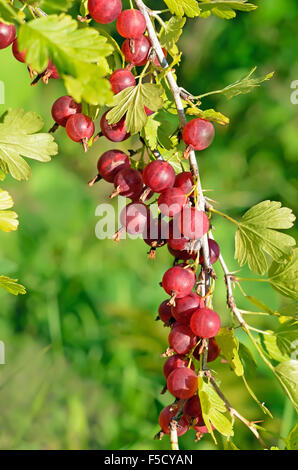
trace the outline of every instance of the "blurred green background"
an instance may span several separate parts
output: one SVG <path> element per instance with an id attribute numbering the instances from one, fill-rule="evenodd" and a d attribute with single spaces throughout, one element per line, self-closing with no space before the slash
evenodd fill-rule
<path id="1" fill-rule="evenodd" d="M 29 182 L 15 182 L 10 177 L 0 186 L 11 191 L 20 220 L 20 229 L 14 234 L 0 233 L 0 272 L 18 278 L 28 288 L 28 295 L 15 298 L 0 290 L 0 338 L 6 345 L 6 365 L 0 367 L 0 449 L 169 449 L 168 437 L 161 442 L 152 439 L 158 428 L 157 419 L 161 408 L 170 402 L 171 396 L 159 394 L 164 384 L 161 354 L 167 346 L 167 330 L 155 321 L 158 305 L 166 297 L 158 283 L 171 261 L 166 248 L 159 250 L 155 263 L 147 259 L 147 247 L 140 241 L 122 241 L 118 245 L 109 240 L 100 241 L 95 238 L 95 209 L 99 203 L 108 201 L 111 187 L 103 182 L 90 189 L 86 183 L 95 173 L 97 159 L 106 149 L 115 147 L 102 139 L 85 155 L 80 146 L 66 139 L 64 128 L 55 133 L 60 147 L 59 155 L 47 164 L 32 162 L 32 176 Z M 179 73 L 180 83 L 195 94 L 220 88 L 240 78 L 257 64 L 259 75 L 275 70 L 275 78 L 250 94 L 230 100 L 211 98 L 203 102 L 204 108 L 214 107 L 231 118 L 230 126 L 224 129 L 218 126 L 215 142 L 199 159 L 204 188 L 214 191 L 209 196 L 218 201 L 218 209 L 237 217 L 252 205 L 264 199 L 278 200 L 295 210 L 297 199 L 298 118 L 297 107 L 290 102 L 291 82 L 298 79 L 297 51 L 295 44 L 298 21 L 296 0 L 262 0 L 257 11 L 247 14 L 238 14 L 237 19 L 228 21 L 215 18 L 190 20 L 180 41 L 184 56 Z M 280 434 L 285 436 L 295 421 L 294 412 L 272 375 L 260 361 L 257 374 L 247 379 L 261 401 L 267 404 L 274 416 L 274 421 L 264 415 L 248 394 L 241 381 L 231 373 L 228 366 L 217 360 L 213 365 L 225 393 L 234 407 L 250 420 L 262 420 L 269 431 L 263 438 L 272 445 L 278 444 Z M 26 67 L 13 59 L 9 49 L 0 52 L 0 78 L 5 83 L 6 103 L 0 110 L 19 107 L 36 111 L 44 117 L 46 131 L 52 124 L 50 112 L 52 102 L 65 93 L 61 83 L 52 80 L 48 86 L 30 87 Z M 238 269 L 233 257 L 234 243 L 234 227 L 217 217 L 215 236 L 232 271 Z M 250 284 L 246 290 L 275 309 L 286 302 L 267 286 Z M 209 436 L 194 444 L 194 432 L 180 438 L 181 449 L 221 449 L 224 443 L 218 434 L 218 448 Z M 242 424 L 236 423 L 234 442 L 240 449 L 259 449 L 258 443 Z M 227 326 L 232 321 L 225 305 L 225 291 L 221 273 L 217 268 L 219 281 L 216 288 L 215 306 Z M 277 319 L 250 317 L 251 325 L 260 328 L 275 328 Z M 132 148 L 129 141 L 117 148 Z M 240 306 L 247 307 L 243 299 L 239 297 Z M 240 333 L 241 340 L 248 344 Z"/>

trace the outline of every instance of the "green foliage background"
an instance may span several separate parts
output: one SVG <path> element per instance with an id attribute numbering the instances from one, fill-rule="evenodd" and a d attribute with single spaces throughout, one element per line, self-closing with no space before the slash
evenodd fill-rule
<path id="1" fill-rule="evenodd" d="M 168 438 L 161 442 L 151 440 L 158 430 L 157 419 L 159 410 L 171 400 L 169 395 L 159 395 L 163 385 L 161 352 L 166 348 L 167 330 L 155 321 L 158 305 L 165 297 L 158 284 L 171 259 L 166 248 L 159 251 L 155 264 L 146 258 L 147 247 L 140 241 L 124 241 L 117 245 L 108 240 L 97 241 L 94 231 L 97 220 L 94 214 L 97 204 L 107 201 L 111 187 L 103 182 L 90 189 L 86 183 L 94 175 L 98 156 L 112 145 L 101 139 L 86 156 L 80 147 L 66 139 L 64 129 L 56 133 L 61 152 L 50 164 L 32 163 L 33 175 L 29 182 L 15 182 L 9 176 L 2 186 L 12 194 L 20 220 L 19 232 L 8 234 L 0 233 L 0 272 L 19 278 L 28 289 L 28 295 L 15 298 L 0 290 L 0 338 L 6 345 L 6 366 L 0 366 L 0 449 L 168 449 Z M 220 88 L 244 76 L 254 65 L 258 65 L 260 75 L 276 70 L 275 78 L 254 92 L 231 100 L 212 98 L 204 102 L 206 108 L 213 107 L 231 117 L 231 125 L 223 129 L 218 125 L 215 142 L 199 159 L 204 188 L 212 190 L 210 197 L 219 201 L 218 208 L 237 217 L 252 205 L 265 199 L 278 200 L 295 210 L 297 201 L 298 118 L 297 107 L 290 102 L 291 82 L 298 79 L 298 68 L 295 40 L 298 18 L 295 0 L 263 0 L 252 14 L 239 14 L 235 20 L 227 21 L 216 18 L 190 20 L 180 41 L 184 56 L 179 75 L 183 87 L 197 94 Z M 247 379 L 259 398 L 269 407 L 276 420 L 265 417 L 247 393 L 240 378 L 236 378 L 226 365 L 217 360 L 214 367 L 222 381 L 222 388 L 235 408 L 251 420 L 263 420 L 268 431 L 263 437 L 272 445 L 277 445 L 279 433 L 285 437 L 295 421 L 294 412 L 272 374 L 260 362 L 257 374 Z M 46 131 L 52 124 L 50 116 L 51 103 L 65 92 L 60 83 L 54 80 L 47 86 L 30 87 L 26 67 L 13 59 L 10 49 L 0 52 L 0 78 L 5 84 L 6 103 L 0 110 L 19 107 L 36 111 L 46 120 Z M 224 220 L 216 219 L 216 237 L 232 270 L 238 268 L 234 259 L 234 229 Z M 245 290 L 274 308 L 284 305 L 284 300 L 268 286 L 251 284 Z M 237 422 L 234 442 L 240 449 L 255 449 L 259 446 L 247 429 Z M 225 326 L 232 320 L 225 304 L 225 285 L 219 281 L 216 292 L 216 307 Z M 193 441 L 194 434 L 190 433 L 180 439 L 182 449 L 216 449 L 209 435 L 196 445 Z M 251 323 L 258 328 L 269 329 L 277 319 L 252 317 Z M 121 148 L 130 148 L 132 143 L 125 143 Z M 247 304 L 240 298 L 240 305 L 245 308 Z M 220 436 L 218 449 L 224 447 Z M 243 269 L 243 277 L 249 274 Z"/>

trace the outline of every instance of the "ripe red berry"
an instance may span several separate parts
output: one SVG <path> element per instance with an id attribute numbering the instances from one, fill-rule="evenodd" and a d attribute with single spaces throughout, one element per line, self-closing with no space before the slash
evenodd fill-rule
<path id="1" fill-rule="evenodd" d="M 14 41 L 16 34 L 16 30 L 14 25 L 12 24 L 7 24 L 0 22 L 0 49 L 3 49 L 7 47 Z"/>
<path id="2" fill-rule="evenodd" d="M 113 183 L 116 175 L 119 171 L 130 168 L 130 160 L 128 156 L 123 152 L 119 150 L 111 150 L 104 153 L 99 159 L 97 165 L 98 172 L 101 177 L 108 182 Z"/>
<path id="3" fill-rule="evenodd" d="M 200 211 L 194 207 L 184 207 L 181 213 L 175 218 L 175 222 L 183 235 L 188 238 L 192 240 L 199 239 L 206 234 L 209 228 L 209 221 L 208 217 L 204 211 Z"/>
<path id="4" fill-rule="evenodd" d="M 189 326 L 185 325 L 186 324 L 175 323 L 173 326 L 168 338 L 170 346 L 177 354 L 188 354 L 195 346 L 197 342 L 197 338 L 192 331 Z"/>
<path id="5" fill-rule="evenodd" d="M 25 63 L 26 57 L 26 51 L 20 51 L 18 46 L 18 42 L 17 37 L 13 42 L 12 47 L 12 51 L 14 56 L 19 62 L 24 63 Z"/>
<path id="6" fill-rule="evenodd" d="M 191 146 L 195 150 L 203 150 L 210 146 L 214 138 L 215 132 L 214 127 L 211 122 L 202 119 L 196 118 L 198 119 L 194 119 L 187 123 L 183 130 L 183 135 L 182 133 L 183 140 L 187 146 Z"/>
<path id="7" fill-rule="evenodd" d="M 168 406 L 162 410 L 159 416 L 159 424 L 162 430 L 165 434 L 170 434 L 170 428 L 169 426 L 172 419 L 176 416 L 179 411 L 179 406 L 177 405 L 171 405 L 169 406 Z M 178 437 L 182 436 L 184 434 L 188 431 L 189 427 L 189 424 L 187 420 L 184 416 L 182 416 L 179 421 L 177 427 L 177 433 Z"/>
<path id="8" fill-rule="evenodd" d="M 166 300 L 162 302 L 159 307 L 158 314 L 160 319 L 163 323 L 167 324 L 172 317 L 171 307 L 169 304 L 169 300 Z"/>
<path id="9" fill-rule="evenodd" d="M 153 192 L 160 193 L 168 188 L 173 187 L 175 179 L 175 172 L 173 168 L 169 163 L 165 161 L 156 160 L 149 163 L 145 168 L 143 172 L 143 178 L 144 184 L 150 188 Z"/>
<path id="10" fill-rule="evenodd" d="M 207 362 L 212 362 L 215 360 L 216 360 L 220 353 L 220 349 L 215 339 L 210 337 L 208 345 L 208 349 Z M 201 345 L 198 345 L 197 349 L 196 347 L 193 353 L 194 357 L 198 360 L 200 360 L 200 356 L 201 356 L 199 352 Z"/>
<path id="11" fill-rule="evenodd" d="M 161 65 L 159 60 L 157 56 L 155 55 L 153 62 L 154 65 L 160 67 Z M 167 57 L 167 50 L 164 48 L 162 48 L 165 58 Z"/>
<path id="12" fill-rule="evenodd" d="M 60 76 L 56 67 L 52 62 L 53 61 L 49 60 L 49 63 L 45 73 L 47 77 L 47 78 L 56 79 L 60 79 Z"/>
<path id="13" fill-rule="evenodd" d="M 126 131 L 125 119 L 125 115 L 118 123 L 113 124 L 109 124 L 107 119 L 106 118 L 108 111 L 102 116 L 100 123 L 101 131 L 104 136 L 108 139 L 113 142 L 121 142 L 129 138 L 130 134 Z"/>
<path id="14" fill-rule="evenodd" d="M 176 300 L 176 305 L 172 307 L 172 313 L 175 319 L 180 323 L 189 324 L 192 314 L 199 308 L 203 308 L 205 305 L 203 299 L 197 294 L 192 292 L 187 296 Z"/>
<path id="15" fill-rule="evenodd" d="M 195 260 L 196 258 L 196 254 L 186 250 L 180 250 L 182 251 L 172 249 L 169 245 L 168 248 L 168 250 L 171 255 L 177 260 L 180 260 L 187 261 L 191 259 Z"/>
<path id="16" fill-rule="evenodd" d="M 135 39 L 143 35 L 146 29 L 146 22 L 144 17 L 140 11 L 135 9 L 126 10 L 122 11 L 118 18 L 117 23 L 117 28 L 118 32 L 122 37 L 131 39 Z"/>
<path id="17" fill-rule="evenodd" d="M 112 22 L 117 19 L 120 14 L 122 10 L 122 4 L 121 0 L 108 0 L 110 1 L 102 0 L 88 0 L 88 8 L 90 16 L 97 22 L 101 24 L 107 24 Z"/>
<path id="18" fill-rule="evenodd" d="M 209 308 L 205 307 L 206 308 L 201 308 L 194 312 L 191 318 L 190 323 L 191 328 L 194 334 L 202 338 L 210 338 L 215 337 L 218 333 L 221 327 L 221 323 L 220 318 L 217 313 Z"/>
<path id="19" fill-rule="evenodd" d="M 150 257 L 154 259 L 154 252 L 156 248 L 166 245 L 165 235 L 167 231 L 167 223 L 159 219 L 151 218 L 148 223 L 145 231 L 143 235 L 144 240 L 152 249 L 150 253 Z"/>
<path id="20" fill-rule="evenodd" d="M 203 417 L 201 417 L 197 422 L 194 426 L 193 424 L 193 429 L 195 429 L 195 431 L 201 434 L 208 434 L 209 432 L 209 431 L 203 419 Z M 215 429 L 211 422 L 211 427 L 213 431 Z"/>
<path id="21" fill-rule="evenodd" d="M 163 277 L 162 281 L 162 285 L 164 289 L 169 295 L 173 295 L 177 298 L 180 298 L 190 294 L 195 284 L 196 279 L 194 272 L 189 268 L 185 268 L 180 266 L 176 266 L 166 271 Z"/>
<path id="22" fill-rule="evenodd" d="M 136 203 L 133 202 L 126 206 L 122 211 L 120 215 L 120 222 L 127 232 L 132 235 L 138 235 L 143 233 L 146 228 L 147 222 L 150 216 L 149 210 L 146 205 L 140 202 Z"/>
<path id="23" fill-rule="evenodd" d="M 124 42 L 122 46 L 122 51 L 124 55 L 126 62 L 130 63 L 137 66 L 145 65 L 148 59 L 148 56 L 151 46 L 150 40 L 145 36 L 141 36 L 136 39 L 131 40 L 127 39 Z"/>
<path id="24" fill-rule="evenodd" d="M 220 255 L 220 249 L 218 244 L 212 239 L 208 239 L 209 251 L 210 263 L 213 265 L 218 259 Z M 204 262 L 203 255 L 201 252 L 200 258 L 199 260 L 200 264 L 203 264 Z"/>
<path id="25" fill-rule="evenodd" d="M 152 115 L 153 113 L 154 115 L 154 111 L 151 110 L 145 106 L 144 107 L 145 112 L 148 117 Z"/>
<path id="26" fill-rule="evenodd" d="M 129 70 L 125 69 L 118 69 L 111 75 L 110 80 L 112 91 L 116 94 L 120 93 L 123 90 L 129 87 L 131 87 L 136 85 L 136 81 L 134 76 Z"/>
<path id="27" fill-rule="evenodd" d="M 66 124 L 66 131 L 70 139 L 76 142 L 84 141 L 84 139 L 88 140 L 94 135 L 95 127 L 93 121 L 87 116 L 81 113 L 77 113 L 69 117 Z"/>
<path id="28" fill-rule="evenodd" d="M 114 182 L 115 191 L 112 196 L 119 195 L 129 198 L 135 198 L 141 194 L 143 187 L 143 183 L 142 178 L 140 172 L 134 169 L 130 168 L 126 168 L 118 172 L 115 177 Z"/>
<path id="29" fill-rule="evenodd" d="M 164 215 L 169 217 L 173 217 L 180 213 L 182 209 L 185 204 L 187 199 L 185 193 L 181 189 L 177 188 L 168 188 L 161 193 L 158 199 L 158 205 L 160 212 Z"/>
<path id="30" fill-rule="evenodd" d="M 191 397 L 196 393 L 198 385 L 198 379 L 196 373 L 192 369 L 188 368 L 178 368 L 173 371 L 169 374 L 167 381 L 167 387 L 170 393 L 175 397 L 181 399 L 187 399 Z"/>
<path id="31" fill-rule="evenodd" d="M 65 127 L 68 119 L 71 116 L 78 113 L 81 113 L 82 108 L 81 104 L 75 102 L 71 96 L 62 96 L 54 102 L 51 112 L 53 118 L 55 122 L 61 126 Z"/>
<path id="32" fill-rule="evenodd" d="M 188 358 L 183 355 L 180 354 L 176 354 L 168 358 L 164 364 L 163 370 L 164 376 L 167 379 L 170 373 L 174 370 L 181 367 L 188 367 L 189 362 L 190 362 Z M 194 366 L 192 362 L 191 367 L 194 371 Z"/>
<path id="33" fill-rule="evenodd" d="M 191 172 L 184 172 L 177 175 L 175 180 L 174 187 L 180 188 L 185 194 L 189 194 L 192 190 L 193 186 L 193 178 Z"/>
<path id="34" fill-rule="evenodd" d="M 184 415 L 189 419 L 201 419 L 202 417 L 202 411 L 200 401 L 198 395 L 194 395 L 194 396 L 187 400 L 184 406 Z"/>

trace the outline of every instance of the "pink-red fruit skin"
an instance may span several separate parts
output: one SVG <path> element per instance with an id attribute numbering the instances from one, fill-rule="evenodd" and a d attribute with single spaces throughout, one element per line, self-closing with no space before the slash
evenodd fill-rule
<path id="1" fill-rule="evenodd" d="M 192 190 L 193 186 L 193 178 L 191 172 L 184 172 L 177 175 L 175 180 L 174 187 L 180 188 L 185 194 L 189 194 Z"/>
<path id="2" fill-rule="evenodd" d="M 153 192 L 160 193 L 164 191 L 169 188 L 173 187 L 175 180 L 175 172 L 173 168 L 169 163 L 165 161 L 156 160 L 149 163 L 145 168 L 143 172 L 143 180 L 145 185 L 150 188 Z"/>
<path id="3" fill-rule="evenodd" d="M 104 136 L 109 140 L 113 142 L 121 142 L 129 138 L 130 134 L 126 132 L 125 117 L 125 116 L 117 123 L 113 124 L 109 124 L 107 119 L 106 116 L 108 112 L 108 110 L 102 117 L 100 123 L 101 131 Z"/>
<path id="4" fill-rule="evenodd" d="M 160 212 L 164 215 L 169 217 L 173 217 L 180 213 L 182 209 L 185 204 L 187 199 L 185 193 L 181 189 L 177 188 L 168 188 L 160 194 L 158 200 L 158 204 Z"/>
<path id="5" fill-rule="evenodd" d="M 22 63 L 25 63 L 26 57 L 26 51 L 20 51 L 18 46 L 18 42 L 17 37 L 13 42 L 12 46 L 12 50 L 13 54 L 16 59 L 17 60 Z"/>
<path id="6" fill-rule="evenodd" d="M 178 354 L 188 354 L 195 346 L 197 342 L 197 338 L 196 337 L 188 325 L 182 324 L 176 322 L 173 326 L 168 339 L 170 347 Z"/>
<path id="7" fill-rule="evenodd" d="M 220 249 L 218 244 L 212 239 L 208 239 L 209 250 L 210 264 L 213 265 L 218 259 L 220 255 Z M 205 263 L 204 262 L 203 254 L 200 255 L 199 263 L 201 264 Z"/>
<path id="8" fill-rule="evenodd" d="M 3 49 L 9 46 L 14 40 L 16 35 L 16 31 L 15 26 L 11 24 L 7 24 L 0 22 L 0 49 Z"/>
<path id="9" fill-rule="evenodd" d="M 88 0 L 88 8 L 90 16 L 97 22 L 101 24 L 107 24 L 112 22 L 117 19 L 120 14 L 122 10 L 122 0 Z"/>
<path id="10" fill-rule="evenodd" d="M 175 295 L 177 299 L 185 296 L 190 294 L 195 284 L 195 280 L 196 280 L 194 272 L 189 268 L 184 268 L 180 266 L 176 266 L 166 271 L 163 277 L 162 281 L 162 285 L 165 291 L 170 295 L 176 294 Z"/>
<path id="11" fill-rule="evenodd" d="M 131 9 L 129 10 L 124 10 L 119 16 L 117 22 L 117 28 L 118 32 L 122 37 L 130 39 L 135 39 L 143 35 L 146 29 L 146 22 L 144 17 L 140 11 L 135 9 Z"/>
<path id="12" fill-rule="evenodd" d="M 187 207 L 186 205 L 178 216 L 174 220 L 182 234 L 187 238 L 194 240 L 202 238 L 202 236 L 206 234 L 209 229 L 209 225 L 210 225 L 208 217 L 204 211 L 199 210 L 194 207 Z"/>
<path id="13" fill-rule="evenodd" d="M 172 308 L 172 314 L 175 319 L 180 323 L 189 324 L 192 314 L 199 308 L 204 308 L 204 300 L 200 296 L 193 292 L 190 294 L 182 298 L 176 300 L 176 304 Z"/>
<path id="14" fill-rule="evenodd" d="M 128 156 L 123 152 L 119 150 L 111 150 L 104 153 L 99 159 L 97 165 L 98 172 L 101 177 L 106 181 L 112 183 L 114 182 L 115 177 L 118 172 L 125 169 L 130 168 L 130 160 Z"/>
<path id="15" fill-rule="evenodd" d="M 160 320 L 164 322 L 162 323 L 168 323 L 172 316 L 171 307 L 169 304 L 169 300 L 165 300 L 160 304 L 158 313 L 159 315 Z"/>
<path id="16" fill-rule="evenodd" d="M 215 360 L 216 360 L 220 353 L 220 349 L 215 339 L 210 337 L 208 345 L 208 349 L 207 362 L 212 362 Z M 196 347 L 193 353 L 194 357 L 198 360 L 200 360 L 200 356 L 201 356 L 199 352 L 201 345 L 197 346 L 199 347 Z"/>
<path id="17" fill-rule="evenodd" d="M 125 89 L 136 85 L 136 81 L 134 76 L 129 70 L 125 69 L 119 69 L 115 71 L 114 71 L 110 78 L 111 87 L 114 94 L 118 94 L 119 93 Z"/>
<path id="18" fill-rule="evenodd" d="M 189 359 L 183 355 L 179 354 L 176 354 L 168 358 L 164 364 L 163 371 L 165 379 L 167 379 L 171 372 L 176 369 L 182 367 L 188 367 L 189 361 Z M 194 366 L 192 362 L 191 367 L 194 371 Z"/>
<path id="19" fill-rule="evenodd" d="M 132 198 L 141 194 L 143 186 L 143 183 L 141 175 L 136 169 L 128 168 L 117 172 L 114 181 L 115 190 L 119 187 L 120 195 L 128 198 Z"/>
<path id="20" fill-rule="evenodd" d="M 136 66 L 140 66 L 145 65 L 148 59 L 149 49 L 150 51 L 151 45 L 150 40 L 145 36 L 141 36 L 136 39 L 133 39 L 133 51 L 132 53 L 131 46 L 129 38 L 125 40 L 122 46 L 122 51 L 124 55 L 126 62 L 130 63 Z"/>
<path id="21" fill-rule="evenodd" d="M 71 115 L 66 124 L 66 131 L 70 139 L 76 142 L 80 142 L 84 139 L 91 139 L 95 131 L 95 127 L 93 121 L 87 116 L 83 114 L 80 113 Z"/>
<path id="22" fill-rule="evenodd" d="M 167 380 L 167 387 L 170 393 L 175 397 L 181 399 L 187 399 L 191 397 L 196 393 L 198 385 L 198 379 L 196 373 L 192 369 L 188 368 L 178 368 L 171 372 Z"/>
<path id="23" fill-rule="evenodd" d="M 53 118 L 55 122 L 61 126 L 65 127 L 69 117 L 75 114 L 81 113 L 82 108 L 81 104 L 75 102 L 71 96 L 62 96 L 54 102 L 51 112 Z"/>
<path id="24" fill-rule="evenodd" d="M 202 119 L 196 118 L 198 119 L 194 119 L 187 123 L 183 130 L 182 136 L 183 140 L 187 146 L 191 146 L 195 150 L 203 150 L 210 146 L 214 138 L 215 132 L 213 124 L 210 122 Z"/>
<path id="25" fill-rule="evenodd" d="M 136 203 L 133 202 L 127 205 L 122 211 L 120 215 L 120 222 L 122 226 L 126 229 L 127 233 L 134 235 L 142 234 L 146 228 L 147 222 L 148 224 L 149 213 L 148 209 L 146 205 L 140 202 Z"/>
<path id="26" fill-rule="evenodd" d="M 161 428 L 164 433 L 169 435 L 170 433 L 170 423 L 172 419 L 176 416 L 179 410 L 179 405 L 170 405 L 168 406 L 162 410 L 159 416 L 159 424 Z M 178 437 L 182 436 L 184 434 L 188 431 L 189 427 L 189 424 L 187 420 L 184 416 L 182 416 L 179 421 L 177 427 L 177 433 Z"/>
<path id="27" fill-rule="evenodd" d="M 190 321 L 190 325 L 193 333 L 202 338 L 210 338 L 215 337 L 218 333 L 221 327 L 221 321 L 219 315 L 214 311 L 209 308 L 205 307 L 197 310 L 193 314 Z"/>

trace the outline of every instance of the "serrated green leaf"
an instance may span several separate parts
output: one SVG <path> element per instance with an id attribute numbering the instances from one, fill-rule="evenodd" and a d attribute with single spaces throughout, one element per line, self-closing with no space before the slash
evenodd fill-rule
<path id="1" fill-rule="evenodd" d="M 243 366 L 240 360 L 238 352 L 239 350 L 239 341 L 234 335 L 234 331 L 229 329 L 226 327 L 222 328 L 216 338 L 216 340 L 221 350 L 221 352 L 229 364 L 230 366 L 237 376 L 242 376 L 244 373 Z"/>
<path id="2" fill-rule="evenodd" d="M 262 340 L 267 352 L 270 357 L 276 361 L 281 362 L 283 362 L 290 359 L 289 355 L 282 352 L 279 347 L 278 344 L 277 336 L 275 335 L 273 331 L 268 331 L 272 334 L 268 335 L 263 335 Z"/>
<path id="3" fill-rule="evenodd" d="M 172 14 L 174 14 L 179 17 L 181 17 L 185 15 L 192 18 L 200 15 L 200 9 L 196 0 L 164 0 L 164 1 L 170 10 Z"/>
<path id="4" fill-rule="evenodd" d="M 277 361 L 282 362 L 294 358 L 298 357 L 298 321 L 288 321 L 282 325 L 274 332 L 270 335 L 264 335 L 263 340 L 267 351 L 270 356 Z"/>
<path id="5" fill-rule="evenodd" d="M 295 407 L 296 411 L 298 411 L 298 360 L 290 360 L 281 363 L 274 369 L 276 377 L 277 377 L 284 390 Z"/>
<path id="6" fill-rule="evenodd" d="M 144 110 L 144 106 L 148 107 L 151 111 L 156 111 L 162 107 L 163 102 L 162 98 L 163 88 L 159 85 L 148 83 L 140 83 L 136 86 L 127 88 L 114 96 L 113 106 L 107 115 L 108 123 L 113 124 L 119 122 L 122 117 L 126 114 L 125 122 L 127 131 L 133 134 L 140 132 L 146 124 L 148 118 Z"/>
<path id="7" fill-rule="evenodd" d="M 3 122 L 0 125 L 0 167 L 5 173 L 10 172 L 13 177 L 18 180 L 28 179 L 31 173 L 30 167 L 21 156 L 44 162 L 50 161 L 51 157 L 57 154 L 58 148 L 54 140 L 53 136 L 47 133 L 38 133 L 43 126 L 43 122 L 40 116 L 33 112 L 26 113 L 21 109 L 16 110 L 9 110 L 4 116 Z"/>
<path id="8" fill-rule="evenodd" d="M 282 258 L 289 258 L 292 252 L 292 248 L 295 244 L 295 240 L 289 236 L 274 229 L 286 229 L 292 227 L 295 217 L 290 209 L 281 206 L 281 202 L 269 201 L 264 201 L 252 207 L 252 208 L 245 213 L 240 222 L 237 222 L 238 228 L 235 239 L 236 246 L 235 257 L 238 261 L 239 265 L 242 266 L 247 262 L 250 270 L 256 273 L 263 275 L 268 269 L 268 265 L 265 252 L 276 261 L 280 262 Z"/>
<path id="9" fill-rule="evenodd" d="M 295 248 L 291 257 L 290 261 L 285 261 L 281 263 L 273 262 L 269 269 L 268 274 L 269 278 L 268 279 L 272 287 L 281 294 L 285 296 L 293 298 L 296 300 L 298 299 L 298 248 Z"/>
<path id="10" fill-rule="evenodd" d="M 18 284 L 18 280 L 9 278 L 9 277 L 4 276 L 0 275 L 0 287 L 3 288 L 10 293 L 14 295 L 17 295 L 22 294 L 22 295 L 26 294 L 26 290 L 24 286 Z"/>
<path id="11" fill-rule="evenodd" d="M 202 119 L 215 122 L 222 125 L 226 125 L 230 123 L 230 119 L 221 113 L 214 110 L 215 109 L 202 110 L 198 108 L 194 107 L 189 107 L 191 108 L 187 108 L 186 113 L 190 115 L 194 115 Z"/>
<path id="12" fill-rule="evenodd" d="M 173 16 L 170 20 L 165 23 L 165 27 L 162 29 L 159 40 L 160 39 L 161 46 L 166 48 L 169 51 L 171 51 L 178 41 L 182 33 L 183 29 L 186 19 L 183 17 L 177 17 Z"/>
<path id="13" fill-rule="evenodd" d="M 77 21 L 65 14 L 59 15 L 51 15 L 30 21 L 21 27 L 18 36 L 19 45 L 22 50 L 26 50 L 26 61 L 32 68 L 40 73 L 44 71 L 50 58 L 58 69 L 60 75 L 64 80 L 68 92 L 78 101 L 84 100 L 92 105 L 100 105 L 109 104 L 113 98 L 108 79 L 103 78 L 110 72 L 106 58 L 114 51 L 112 45 L 94 29 L 88 26 L 79 28 Z"/>
<path id="14" fill-rule="evenodd" d="M 157 148 L 158 144 L 158 129 L 161 123 L 151 118 L 149 118 L 146 123 L 145 127 L 144 128 L 144 135 L 151 150 L 155 150 Z"/>
<path id="15" fill-rule="evenodd" d="M 298 450 L 298 424 L 296 424 L 292 430 L 290 432 L 286 440 L 286 446 L 287 450 Z"/>
<path id="16" fill-rule="evenodd" d="M 220 18 L 225 19 L 232 19 L 236 17 L 236 12 L 232 9 L 226 6 L 222 6 L 221 8 L 213 8 L 211 11 L 212 14 Z"/>

